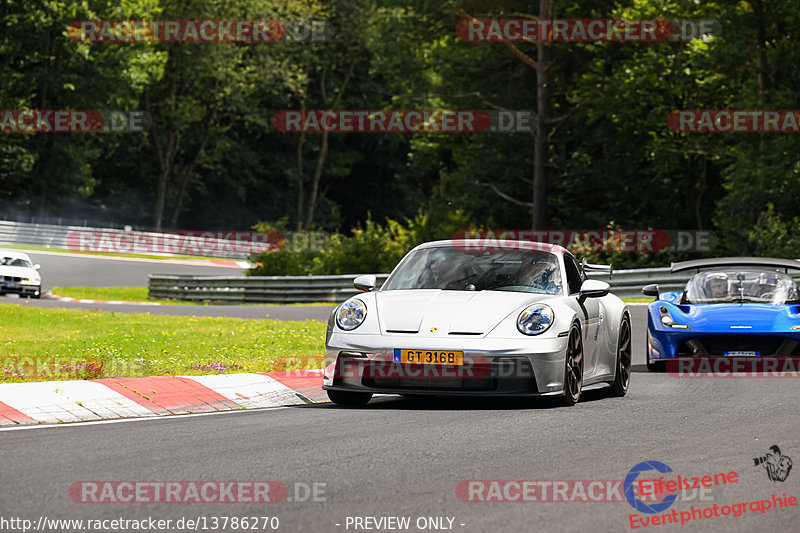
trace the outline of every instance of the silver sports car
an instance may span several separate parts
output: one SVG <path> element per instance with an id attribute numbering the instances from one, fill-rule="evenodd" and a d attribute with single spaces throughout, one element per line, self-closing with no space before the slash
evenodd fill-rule
<path id="1" fill-rule="evenodd" d="M 378 291 L 374 275 L 359 276 L 353 283 L 363 294 L 352 297 L 335 308 L 327 322 L 326 357 L 323 388 L 334 403 L 353 406 L 366 404 L 374 393 L 410 395 L 536 396 L 562 396 L 566 405 L 576 404 L 587 387 L 608 387 L 609 394 L 622 397 L 628 390 L 631 367 L 631 319 L 625 303 L 609 292 L 609 284 L 586 277 L 585 270 L 610 270 L 610 268 L 578 262 L 569 251 L 557 245 L 518 241 L 453 240 L 425 243 L 411 250 L 399 263 Z"/>

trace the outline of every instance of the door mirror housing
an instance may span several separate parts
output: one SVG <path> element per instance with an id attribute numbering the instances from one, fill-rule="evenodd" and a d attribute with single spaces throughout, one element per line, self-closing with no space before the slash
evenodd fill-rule
<path id="1" fill-rule="evenodd" d="M 652 296 L 658 298 L 659 294 L 659 288 L 657 284 L 649 284 L 641 289 L 642 294 L 646 296 Z"/>
<path id="2" fill-rule="evenodd" d="M 587 298 L 597 298 L 605 296 L 610 293 L 610 285 L 606 282 L 592 279 L 588 279 L 582 283 L 579 295 L 579 301 L 583 302 Z"/>
<path id="3" fill-rule="evenodd" d="M 376 286 L 376 276 L 372 274 L 367 275 L 362 275 L 355 278 L 353 284 L 355 289 L 364 292 L 368 292 L 374 290 Z"/>

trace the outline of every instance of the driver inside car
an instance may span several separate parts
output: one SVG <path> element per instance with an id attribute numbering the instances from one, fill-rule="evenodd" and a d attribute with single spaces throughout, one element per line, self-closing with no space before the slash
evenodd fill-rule
<path id="1" fill-rule="evenodd" d="M 555 273 L 555 266 L 549 263 L 539 263 L 531 261 L 522 264 L 518 272 L 511 280 L 510 285 L 529 287 L 548 294 L 554 294 L 558 293 L 558 285 L 552 280 Z"/>
<path id="2" fill-rule="evenodd" d="M 712 277 L 706 281 L 706 293 L 709 298 L 720 299 L 728 296 L 728 285 L 727 276 L 723 277 L 719 275 Z"/>
<path id="3" fill-rule="evenodd" d="M 765 273 L 759 274 L 758 287 L 758 297 L 766 299 L 772 296 L 775 292 L 777 288 L 778 283 L 777 276 L 769 275 Z"/>

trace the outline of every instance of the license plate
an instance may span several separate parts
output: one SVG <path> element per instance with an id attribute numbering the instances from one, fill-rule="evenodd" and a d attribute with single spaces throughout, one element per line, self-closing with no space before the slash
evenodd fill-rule
<path id="1" fill-rule="evenodd" d="M 760 356 L 760 352 L 750 351 L 728 351 L 723 353 L 724 356 L 733 357 L 756 357 Z"/>
<path id="2" fill-rule="evenodd" d="M 459 366 L 463 365 L 463 351 L 418 350 L 404 349 L 394 349 L 394 363 L 405 363 L 435 365 L 450 365 Z"/>

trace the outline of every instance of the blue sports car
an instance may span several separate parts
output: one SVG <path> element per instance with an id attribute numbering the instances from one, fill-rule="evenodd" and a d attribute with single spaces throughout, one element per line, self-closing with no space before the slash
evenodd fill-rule
<path id="1" fill-rule="evenodd" d="M 668 360 L 678 357 L 734 356 L 739 357 L 782 356 L 800 356 L 800 293 L 794 279 L 789 274 L 789 270 L 800 270 L 800 261 L 768 258 L 730 257 L 687 261 L 672 264 L 671 273 L 697 269 L 687 283 L 684 291 L 660 292 L 657 285 L 648 285 L 641 290 L 644 295 L 657 297 L 648 305 L 647 368 L 653 371 L 663 371 Z"/>

